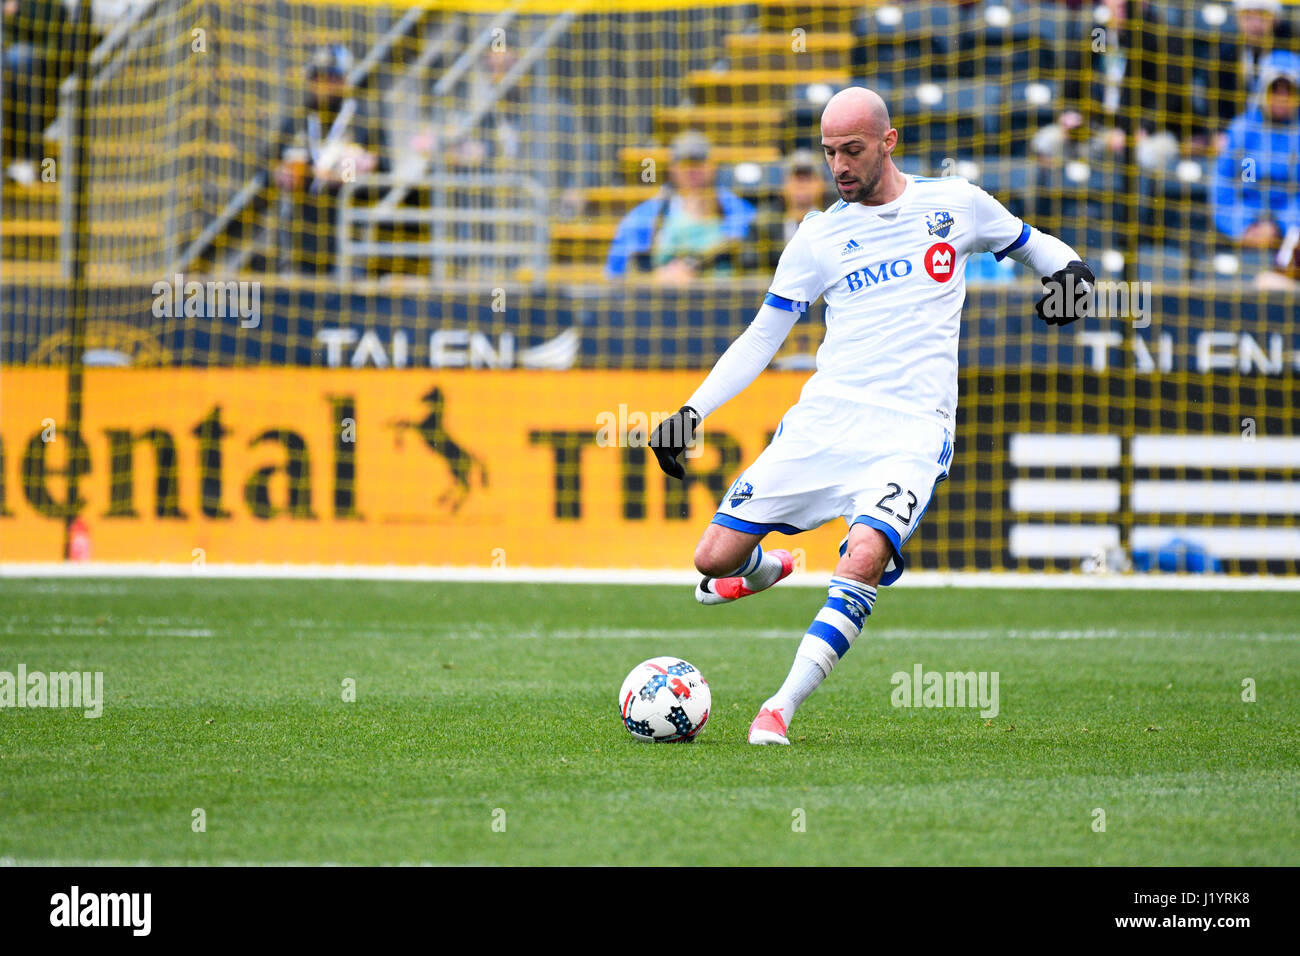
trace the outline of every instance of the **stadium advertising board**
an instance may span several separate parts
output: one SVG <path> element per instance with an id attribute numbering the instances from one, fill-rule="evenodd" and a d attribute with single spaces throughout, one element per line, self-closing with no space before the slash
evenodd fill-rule
<path id="1" fill-rule="evenodd" d="M 112 561 L 449 564 L 467 566 L 686 567 L 701 529 L 724 492 L 765 445 L 807 374 L 770 372 L 709 420 L 700 447 L 690 452 L 686 487 L 661 475 L 641 437 L 690 392 L 698 372 L 313 369 L 92 369 L 87 372 L 83 447 L 89 467 L 78 488 L 93 558 Z M 995 370 L 963 372 L 955 459 L 907 553 L 910 566 L 937 569 L 1068 567 L 1122 545 L 1153 556 L 1168 547 L 1211 550 L 1225 569 L 1282 571 L 1293 567 L 1300 548 L 1295 476 L 1300 467 L 1300 440 L 1292 434 L 1293 382 L 1220 374 L 1210 386 L 1193 379 L 1164 381 L 1156 393 L 1145 379 L 1106 374 Z M 3 375 L 0 555 L 10 561 L 58 559 L 62 553 L 70 437 L 60 429 L 66 378 L 59 370 L 10 368 Z M 832 567 L 843 526 L 836 524 L 791 540 L 810 570 Z"/>
<path id="2" fill-rule="evenodd" d="M 277 370 L 89 370 L 83 442 L 90 466 L 79 487 L 95 560 L 651 567 L 683 566 L 718 500 L 744 463 L 759 452 L 783 411 L 796 399 L 803 374 L 766 376 L 745 405 L 720 412 L 691 464 L 690 486 L 669 483 L 631 432 L 688 390 L 695 373 L 519 372 L 510 373 Z M 51 560 L 61 556 L 69 438 L 57 428 L 64 404 L 65 375 L 57 370 L 10 369 L 3 376 L 4 507 L 0 523 L 0 552 L 6 560 Z M 827 530 L 804 543 L 830 565 L 840 532 Z"/>
<path id="3" fill-rule="evenodd" d="M 139 366 L 284 365 L 301 367 L 419 369 L 707 369 L 752 319 L 767 287 L 743 279 L 725 287 L 681 290 L 656 287 L 513 290 L 496 296 L 492 289 L 432 295 L 293 285 L 270 280 L 260 283 L 256 294 L 228 288 L 220 310 L 201 297 L 191 310 L 159 319 L 153 316 L 159 297 L 146 285 L 107 286 L 95 289 L 96 308 L 87 325 L 92 363 Z M 1164 285 L 1141 297 L 1141 310 L 1126 321 L 1112 310 L 1051 333 L 1034 317 L 1035 286 L 982 286 L 969 287 L 958 354 L 962 367 L 1036 366 L 1104 371 L 1132 363 L 1139 375 L 1242 373 L 1271 377 L 1291 376 L 1300 370 L 1300 328 L 1295 297 L 1274 292 L 1186 290 Z M 16 281 L 0 286 L 0 362 L 6 365 L 46 365 L 67 362 L 69 290 Z M 799 320 L 779 357 L 808 364 L 824 333 L 824 306 L 819 301 Z M 159 283 L 165 303 L 182 299 L 174 279 Z M 240 313 L 244 300 L 258 307 L 253 320 Z"/>

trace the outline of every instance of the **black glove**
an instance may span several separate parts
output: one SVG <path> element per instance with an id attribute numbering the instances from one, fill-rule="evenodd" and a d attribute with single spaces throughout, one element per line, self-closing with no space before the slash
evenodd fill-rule
<path id="1" fill-rule="evenodd" d="M 678 412 L 661 422 L 650 436 L 649 443 L 661 468 L 668 475 L 683 481 L 685 475 L 684 465 L 677 460 L 692 440 L 702 417 L 690 406 L 683 406 Z"/>
<path id="2" fill-rule="evenodd" d="M 1092 295 L 1095 276 L 1089 267 L 1081 260 L 1073 260 L 1052 275 L 1040 280 L 1045 289 L 1041 298 L 1036 301 L 1035 308 L 1038 315 L 1047 325 L 1056 326 L 1065 325 L 1092 313 Z"/>

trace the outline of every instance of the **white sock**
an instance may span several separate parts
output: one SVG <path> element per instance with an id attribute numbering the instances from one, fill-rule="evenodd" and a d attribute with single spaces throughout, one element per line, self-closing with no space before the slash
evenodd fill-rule
<path id="1" fill-rule="evenodd" d="M 760 545 L 756 545 L 750 556 L 736 571 L 726 577 L 742 576 L 745 587 L 752 591 L 759 591 L 771 586 L 779 578 L 782 568 L 781 560 L 774 555 L 764 552 Z"/>
<path id="2" fill-rule="evenodd" d="M 876 588 L 848 578 L 832 577 L 827 601 L 810 626 L 799 646 L 791 669 L 782 687 L 762 707 L 779 711 L 788 729 L 796 711 L 830 673 L 837 662 L 848 650 L 856 639 L 873 607 L 876 597 Z"/>
<path id="3" fill-rule="evenodd" d="M 745 587 L 752 591 L 760 591 L 773 585 L 779 579 L 782 569 L 781 559 L 770 553 L 763 553 L 757 570 L 743 577 Z"/>
<path id="4" fill-rule="evenodd" d="M 810 656 L 804 656 L 802 645 L 795 657 L 793 664 L 783 684 L 776 694 L 763 704 L 764 708 L 779 712 L 782 719 L 788 728 L 796 711 L 828 675 L 819 662 Z"/>

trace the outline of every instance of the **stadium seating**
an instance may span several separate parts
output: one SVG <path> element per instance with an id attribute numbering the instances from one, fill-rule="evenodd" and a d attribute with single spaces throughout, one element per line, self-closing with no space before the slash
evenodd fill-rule
<path id="1" fill-rule="evenodd" d="M 1009 511 L 1009 438 L 1027 428 L 1113 427 L 1117 441 L 1149 428 L 1228 434 L 1253 417 L 1274 436 L 1293 433 L 1296 275 L 1276 267 L 1272 250 L 1247 248 L 1218 234 L 1209 207 L 1219 116 L 1209 116 L 1223 45 L 1237 27 L 1225 5 L 1177 0 L 1135 6 L 1157 39 L 1179 39 L 1162 81 L 1126 73 L 1114 114 L 1104 109 L 1106 65 L 1091 49 L 1100 23 L 1092 7 L 1033 0 L 884 2 L 618 3 L 611 8 L 478 2 L 315 4 L 278 0 L 202 4 L 217 17 L 208 35 L 195 34 L 194 0 L 155 0 L 96 40 L 83 142 L 71 125 L 76 84 L 48 90 L 60 103 L 41 149 L 58 173 L 27 185 L 7 181 L 0 197 L 0 358 L 25 372 L 68 368 L 80 323 L 94 363 L 196 370 L 274 370 L 285 383 L 261 404 L 286 420 L 244 409 L 241 455 L 258 434 L 285 435 L 299 396 L 346 404 L 343 392 L 318 393 L 297 371 L 418 369 L 467 373 L 453 403 L 505 422 L 499 380 L 470 373 L 571 370 L 535 386 L 538 413 L 565 415 L 591 392 L 608 405 L 624 383 L 598 376 L 629 370 L 654 376 L 655 402 L 669 402 L 751 319 L 785 235 L 782 188 L 793 151 L 819 148 L 818 117 L 827 98 L 852 83 L 880 90 L 902 134 L 895 161 L 907 174 L 969 177 L 1030 223 L 1072 244 L 1108 282 L 1152 282 L 1160 311 L 1151 331 L 1100 322 L 1047 337 L 1032 315 L 1038 277 L 983 256 L 969 263 L 962 422 L 976 428 L 957 460 L 980 480 L 979 492 L 960 487 L 916 538 L 923 566 L 949 568 L 1074 567 L 1080 555 L 1014 554 L 1008 529 L 1053 518 Z M 718 183 L 752 205 L 767 230 L 744 247 L 732 270 L 673 289 L 653 278 L 608 281 L 604 265 L 621 219 L 664 187 L 676 138 L 692 130 L 709 138 Z M 302 155 L 311 137 L 308 70 L 322 54 L 338 59 L 366 143 L 346 142 L 353 166 L 328 183 Z M 539 423 L 510 454 L 556 468 L 512 492 L 570 515 L 582 485 L 577 423 Z M 204 301 L 185 312 L 159 306 L 152 289 L 179 276 L 257 287 L 264 312 L 252 326 Z M 397 422 L 438 400 L 393 378 L 358 392 Z M 31 435 L 4 435 L 0 513 L 38 486 L 15 473 Z M 806 371 L 821 332 L 822 307 L 813 306 L 776 364 Z M 119 381 L 99 397 L 151 443 L 164 429 L 131 416 L 149 403 Z M 403 504 L 370 508 L 394 528 L 428 504 L 414 499 L 429 475 L 382 485 Z M 201 436 L 212 407 L 234 398 L 205 394 L 167 434 Z M 683 511 L 627 493 L 626 513 L 665 514 L 668 533 L 685 526 Z M 1130 94 L 1185 85 L 1181 118 Z M 1203 124 L 1170 145 L 1143 127 L 1190 116 Z M 618 489 L 650 489 L 631 450 L 616 465 Z M 1123 541 L 1134 522 L 1132 513 L 1079 516 L 1063 510 L 1062 520 L 1108 521 Z M 349 561 L 382 557 L 376 535 L 348 544 Z M 663 537 L 633 527 L 618 545 L 656 547 Z M 716 460 L 692 506 L 727 478 Z M 1134 471 L 1122 456 L 1103 479 L 1129 482 Z M 515 513 L 493 497 L 473 521 Z M 1067 458 L 1056 477 L 1093 479 Z M 296 164 L 313 170 L 311 186 L 287 176 Z M 317 469 L 333 436 L 312 438 Z M 323 544 L 295 525 L 286 542 Z M 728 461 L 758 438 L 746 435 L 727 447 Z M 254 479 L 244 500 L 266 513 Z M 74 208 L 75 185 L 85 185 L 86 209 Z M 122 551 L 153 537 L 121 535 Z"/>
<path id="2" fill-rule="evenodd" d="M 621 215 L 655 186 L 642 178 L 647 159 L 663 166 L 672 137 L 691 128 L 709 136 L 725 183 L 736 163 L 753 162 L 770 170 L 795 147 L 815 145 L 815 120 L 826 95 L 850 83 L 867 83 L 886 95 L 902 127 L 899 156 L 917 172 L 940 176 L 946 159 L 974 165 L 982 184 L 1015 207 L 1039 210 L 1049 225 L 1076 214 L 1085 188 L 1095 197 L 1099 184 L 1093 169 L 1086 184 L 1069 179 L 1062 164 L 1045 177 L 1015 175 L 1015 163 L 1029 158 L 1032 135 L 1054 121 L 1062 106 L 1063 44 L 1087 41 L 1090 12 L 1036 0 L 960 4 L 932 1 L 902 3 L 827 0 L 803 4 L 770 3 L 692 11 L 674 28 L 652 18 L 613 17 L 604 35 L 626 48 L 630 70 L 641 70 L 658 49 L 656 87 L 615 72 L 606 91 L 584 81 L 600 71 L 579 49 L 590 37 L 574 25 L 545 41 L 531 79 L 572 103 L 568 125 L 529 132 L 541 140 L 533 154 L 553 166 L 539 175 L 547 189 L 563 167 L 582 166 L 576 201 L 552 202 L 549 257 L 555 277 L 598 281 L 604 251 Z M 347 44 L 359 61 L 354 80 L 403 161 L 410 109 L 466 111 L 468 91 L 453 84 L 416 95 L 419 88 L 474 54 L 491 17 L 328 6 L 315 13 L 269 5 L 229 17 L 233 35 L 277 19 L 292 32 L 292 42 L 273 52 L 234 42 L 229 52 L 244 74 L 221 81 L 240 102 L 282 109 L 290 105 L 289 88 L 275 89 L 273 77 L 298 77 L 315 48 Z M 275 206 L 253 183 L 260 170 L 255 124 L 241 123 L 217 136 L 203 136 L 206 111 L 197 98 L 171 117 L 171 171 L 204 178 L 165 241 L 195 240 L 216 218 L 222 225 L 190 252 L 196 265 L 274 268 Z M 106 101 L 91 141 L 95 188 L 102 210 L 91 231 L 115 252 L 90 263 L 102 275 L 128 275 L 158 241 L 153 210 L 174 190 L 175 177 L 152 175 L 164 166 L 135 159 L 143 141 L 163 145 L 158 135 Z M 15 274 L 56 275 L 59 183 L 5 188 L 3 260 Z M 1135 222 L 1157 229 L 1160 243 L 1193 254 L 1206 243 L 1206 175 L 1194 181 L 1156 180 L 1144 174 L 1128 186 L 1142 209 Z M 166 4 L 152 15 L 109 32 L 96 51 L 97 76 L 107 78 L 145 65 L 168 69 L 157 39 L 172 13 Z M 1207 3 L 1149 4 L 1153 24 L 1194 40 L 1198 58 L 1210 57 L 1211 40 L 1234 29 L 1231 16 L 1207 15 Z M 425 248 L 433 236 L 430 217 L 409 212 L 374 222 L 366 248 Z M 425 256 L 364 256 L 363 274 L 429 272 Z M 1116 218 L 1097 233 L 1126 236 L 1124 245 L 1137 254 L 1124 200 L 1089 208 Z M 764 174 L 740 190 L 760 207 L 779 203 L 779 179 Z M 548 20 L 503 18 L 520 46 L 545 38 Z M 438 200 L 415 181 L 386 204 L 421 210 Z M 592 156 L 568 163 L 559 141 L 590 140 Z M 56 122 L 49 132 L 45 154 L 58 161 L 63 133 Z M 1204 78 L 1212 65 L 1196 60 L 1194 75 Z M 1126 188 L 1114 177 L 1101 188 Z M 610 112 L 622 101 L 627 113 Z"/>

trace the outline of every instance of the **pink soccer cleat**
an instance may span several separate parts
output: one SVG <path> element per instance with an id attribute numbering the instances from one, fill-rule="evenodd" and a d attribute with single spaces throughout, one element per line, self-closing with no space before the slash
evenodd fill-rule
<path id="1" fill-rule="evenodd" d="M 748 735 L 748 742 L 752 745 L 779 745 L 788 746 L 790 742 L 786 736 L 787 727 L 782 715 L 781 709 L 774 710 L 762 707 L 752 723 Z"/>
<path id="2" fill-rule="evenodd" d="M 715 605 L 729 603 L 738 599 L 759 592 L 746 588 L 743 577 L 709 578 L 705 577 L 696 587 L 696 598 L 702 605 Z M 772 584 L 777 583 L 791 574 L 794 568 L 794 558 L 788 550 L 774 549 L 765 553 L 777 556 L 781 562 L 781 573 Z"/>

